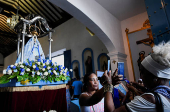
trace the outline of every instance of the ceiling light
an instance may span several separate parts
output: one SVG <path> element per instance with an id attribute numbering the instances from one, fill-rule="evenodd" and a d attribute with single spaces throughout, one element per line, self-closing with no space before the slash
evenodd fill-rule
<path id="1" fill-rule="evenodd" d="M 12 15 L 12 18 L 7 18 L 7 25 L 12 29 L 14 29 L 15 25 L 19 22 L 19 17 L 18 13 L 19 7 L 19 3 L 17 7 L 16 5 L 17 9 L 17 13 L 16 16 L 14 12 L 13 14 L 15 15 Z"/>

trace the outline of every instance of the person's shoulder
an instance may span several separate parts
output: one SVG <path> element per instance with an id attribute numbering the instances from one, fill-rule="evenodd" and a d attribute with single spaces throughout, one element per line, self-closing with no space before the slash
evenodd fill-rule
<path id="1" fill-rule="evenodd" d="M 155 104 L 155 99 L 153 94 L 151 93 L 146 93 L 142 95 L 141 96 L 141 97 L 150 102 Z"/>
<path id="2" fill-rule="evenodd" d="M 79 98 L 79 101 L 81 106 L 84 104 L 84 100 L 85 102 L 89 97 L 89 95 L 85 92 L 81 93 L 81 94 Z"/>

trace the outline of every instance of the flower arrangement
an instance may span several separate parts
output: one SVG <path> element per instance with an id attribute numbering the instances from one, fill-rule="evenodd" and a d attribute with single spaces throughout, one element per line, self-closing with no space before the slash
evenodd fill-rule
<path id="1" fill-rule="evenodd" d="M 34 84 L 40 81 L 41 80 L 52 82 L 52 81 L 56 82 L 58 81 L 62 81 L 69 80 L 69 72 L 67 68 L 63 67 L 61 66 L 63 65 L 58 65 L 56 62 L 54 63 L 53 64 L 51 60 L 42 60 L 42 62 L 39 58 L 37 61 L 31 61 L 27 59 L 27 62 L 22 63 L 20 62 L 13 65 L 10 65 L 6 68 L 8 69 L 3 70 L 3 74 L 5 74 L 1 77 L 0 78 L 0 84 L 4 84 L 9 82 L 12 79 L 16 77 L 18 81 L 19 82 L 24 85 L 29 82 L 31 81 Z M 72 71 L 71 68 L 70 71 Z"/>

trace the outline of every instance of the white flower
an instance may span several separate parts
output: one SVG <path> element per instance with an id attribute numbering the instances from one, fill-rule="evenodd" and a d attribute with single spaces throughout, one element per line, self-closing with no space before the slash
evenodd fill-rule
<path id="1" fill-rule="evenodd" d="M 37 72 L 37 75 L 40 75 L 40 72 Z"/>
<path id="2" fill-rule="evenodd" d="M 40 65 L 40 62 L 37 62 L 38 65 Z"/>
<path id="3" fill-rule="evenodd" d="M 67 72 L 67 69 L 65 69 L 65 72 Z"/>
<path id="4" fill-rule="evenodd" d="M 48 71 L 51 67 L 49 66 L 47 67 Z"/>
<path id="5" fill-rule="evenodd" d="M 47 60 L 46 65 L 49 65 L 49 62 Z"/>
<path id="6" fill-rule="evenodd" d="M 19 64 L 22 64 L 22 62 L 19 62 Z"/>
<path id="7" fill-rule="evenodd" d="M 62 73 L 64 72 L 60 72 L 60 76 Z"/>
<path id="8" fill-rule="evenodd" d="M 47 76 L 48 74 L 48 72 L 44 72 L 44 75 Z"/>
<path id="9" fill-rule="evenodd" d="M 54 66 L 56 66 L 56 63 L 53 63 Z"/>
<path id="10" fill-rule="evenodd" d="M 42 68 L 42 71 L 45 71 L 45 68 Z"/>
<path id="11" fill-rule="evenodd" d="M 14 65 L 10 65 L 11 69 Z"/>
<path id="12" fill-rule="evenodd" d="M 56 76 L 57 74 L 57 73 L 54 69 L 53 72 Z"/>
<path id="13" fill-rule="evenodd" d="M 7 73 L 8 74 L 10 75 L 12 72 L 12 70 L 8 70 Z"/>
<path id="14" fill-rule="evenodd" d="M 6 71 L 6 69 L 4 69 L 3 72 L 3 74 L 7 74 Z"/>
<path id="15" fill-rule="evenodd" d="M 74 70 L 70 69 L 70 73 L 71 72 Z"/>
<path id="16" fill-rule="evenodd" d="M 69 69 L 67 68 L 64 70 L 67 71 Z"/>
<path id="17" fill-rule="evenodd" d="M 45 63 L 43 63 L 43 66 L 45 66 Z"/>
<path id="18" fill-rule="evenodd" d="M 36 68 L 35 64 L 34 66 L 33 64 L 33 68 Z"/>
<path id="19" fill-rule="evenodd" d="M 34 75 L 30 75 L 33 77 L 34 77 Z"/>
<path id="20" fill-rule="evenodd" d="M 16 66 L 19 64 L 17 63 L 13 64 Z"/>
<path id="21" fill-rule="evenodd" d="M 36 74 L 34 73 L 36 72 L 32 71 L 32 75 Z"/>
<path id="22" fill-rule="evenodd" d="M 25 70 L 29 72 L 31 70 L 28 68 Z"/>
<path id="23" fill-rule="evenodd" d="M 22 65 L 19 66 L 22 68 L 24 68 L 24 66 Z"/>
<path id="24" fill-rule="evenodd" d="M 66 73 L 62 74 L 65 76 L 66 76 Z"/>

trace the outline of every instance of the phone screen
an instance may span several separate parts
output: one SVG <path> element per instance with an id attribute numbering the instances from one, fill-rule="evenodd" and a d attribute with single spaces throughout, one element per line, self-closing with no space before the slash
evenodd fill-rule
<path id="1" fill-rule="evenodd" d="M 124 81 L 124 62 L 118 62 L 118 75 L 121 75 L 119 74 L 123 75 L 123 80 L 121 81 Z"/>
<path id="2" fill-rule="evenodd" d="M 108 71 L 106 72 L 109 72 L 110 68 L 110 60 L 108 60 Z"/>

